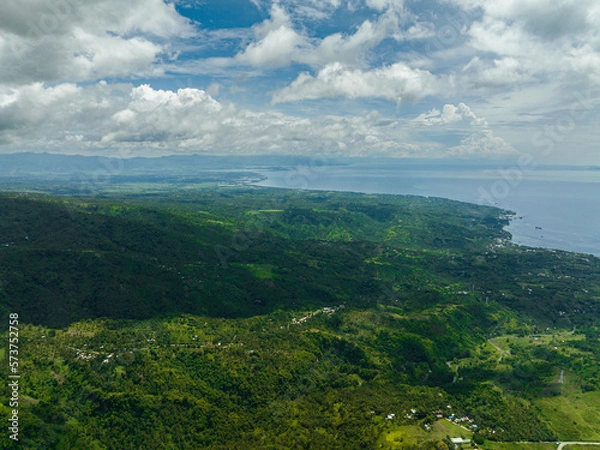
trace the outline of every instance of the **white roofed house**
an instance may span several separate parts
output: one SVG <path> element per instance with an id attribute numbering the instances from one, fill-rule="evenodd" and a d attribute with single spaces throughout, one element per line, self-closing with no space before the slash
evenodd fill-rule
<path id="1" fill-rule="evenodd" d="M 450 438 L 451 443 L 454 444 L 454 448 L 456 449 L 460 448 L 463 444 L 468 444 L 472 441 L 469 439 L 467 439 L 460 437 L 456 438 Z"/>

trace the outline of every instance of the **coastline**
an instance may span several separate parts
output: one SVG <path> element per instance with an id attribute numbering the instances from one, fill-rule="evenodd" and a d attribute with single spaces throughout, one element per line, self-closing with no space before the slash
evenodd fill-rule
<path id="1" fill-rule="evenodd" d="M 579 253 L 600 257 L 600 184 L 563 177 L 556 180 L 545 179 L 542 172 L 536 174 L 536 179 L 526 179 L 507 194 L 491 203 L 482 201 L 479 192 L 494 185 L 498 178 L 472 173 L 470 178 L 463 178 L 451 168 L 416 173 L 400 170 L 382 169 L 378 167 L 365 170 L 359 166 L 319 168 L 299 167 L 285 171 L 256 171 L 267 178 L 252 185 L 294 189 L 358 192 L 372 194 L 416 195 L 426 197 L 440 197 L 475 204 L 493 206 L 503 210 L 513 211 L 515 215 L 503 229 L 511 234 L 511 243 L 530 247 Z"/>

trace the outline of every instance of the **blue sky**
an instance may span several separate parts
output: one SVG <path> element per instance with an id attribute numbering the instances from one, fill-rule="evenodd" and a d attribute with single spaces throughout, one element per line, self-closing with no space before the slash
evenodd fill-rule
<path id="1" fill-rule="evenodd" d="M 182 0 L 172 3 L 161 0 L 96 0 L 25 0 L 0 4 L 0 152 L 35 151 L 126 156 L 203 153 L 210 154 L 278 154 L 479 159 L 515 159 L 526 153 L 540 163 L 599 164 L 600 44 L 600 0 L 426 0 L 422 1 L 398 0 Z"/>

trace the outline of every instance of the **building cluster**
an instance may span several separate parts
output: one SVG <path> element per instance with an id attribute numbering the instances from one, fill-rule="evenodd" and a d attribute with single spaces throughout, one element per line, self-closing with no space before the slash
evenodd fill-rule
<path id="1" fill-rule="evenodd" d="M 345 307 L 342 305 L 335 307 L 323 307 L 322 310 L 318 310 L 313 312 L 310 312 L 305 316 L 299 319 L 293 318 L 292 320 L 292 324 L 302 324 L 307 322 L 311 318 L 319 314 L 326 314 L 330 316 L 340 309 Z"/>

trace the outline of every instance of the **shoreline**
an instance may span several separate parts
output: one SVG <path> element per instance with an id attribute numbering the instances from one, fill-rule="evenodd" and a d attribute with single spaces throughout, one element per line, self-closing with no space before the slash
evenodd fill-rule
<path id="1" fill-rule="evenodd" d="M 412 195 L 424 197 L 436 197 L 483 206 L 489 206 L 514 213 L 508 224 L 502 228 L 511 235 L 510 243 L 535 248 L 576 253 L 600 257 L 599 239 L 583 234 L 570 235 L 553 224 L 548 226 L 545 220 L 532 218 L 537 211 L 528 211 L 523 209 L 524 205 L 520 205 L 518 192 L 492 204 L 477 202 L 472 190 L 464 189 L 463 192 L 456 191 L 446 196 L 435 191 L 427 183 L 439 183 L 443 178 L 430 177 L 417 180 L 421 182 L 406 189 L 390 184 L 384 185 L 390 178 L 382 177 L 380 185 L 371 181 L 378 175 L 376 171 L 366 173 L 372 177 L 358 181 L 349 189 L 344 178 L 352 175 L 351 171 L 336 172 L 333 176 L 326 176 L 324 172 L 307 176 L 301 167 L 284 171 L 259 171 L 266 179 L 256 183 L 251 183 L 252 186 L 315 191 L 328 191 L 353 192 L 367 194 L 402 195 Z M 493 179 L 466 179 L 454 178 L 454 187 L 457 180 L 466 185 L 475 181 L 476 185 L 489 184 Z M 575 182 L 562 180 L 553 183 L 558 184 Z M 530 183 L 545 183 L 549 182 L 535 180 Z M 299 179 L 304 181 L 303 186 L 298 186 Z M 405 185 L 407 180 L 398 177 Z M 568 197 L 563 203 L 568 204 Z M 297 178 L 294 174 L 300 174 Z"/>

